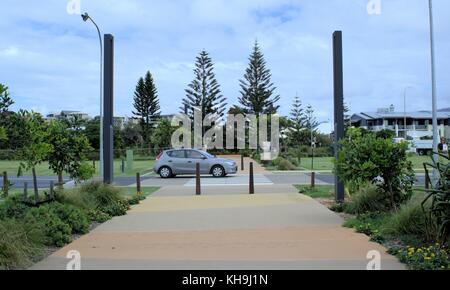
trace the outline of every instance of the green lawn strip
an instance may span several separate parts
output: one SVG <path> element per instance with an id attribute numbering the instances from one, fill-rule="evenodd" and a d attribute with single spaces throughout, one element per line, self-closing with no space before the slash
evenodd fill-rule
<path id="1" fill-rule="evenodd" d="M 142 187 L 141 189 L 142 193 L 145 197 L 149 196 L 160 189 L 160 187 Z M 137 193 L 136 191 L 136 187 L 117 187 L 120 188 L 124 195 L 128 196 L 132 196 Z"/>
<path id="2" fill-rule="evenodd" d="M 114 175 L 118 177 L 128 177 L 135 176 L 138 171 L 141 175 L 152 172 L 155 161 L 153 160 L 138 160 L 133 162 L 133 170 L 125 170 L 124 174 L 121 171 L 122 160 L 114 160 Z M 16 177 L 18 172 L 20 161 L 6 161 L 2 160 L 4 161 L 0 161 L 0 171 L 1 175 L 5 170 L 10 177 Z M 47 162 L 44 162 L 36 166 L 36 171 L 38 176 L 57 176 L 49 167 Z M 99 168 L 99 160 L 94 164 L 96 164 L 96 171 L 95 175 L 98 176 L 100 175 Z M 30 176 L 32 175 L 31 171 L 23 171 L 21 176 Z"/>
<path id="3" fill-rule="evenodd" d="M 334 190 L 334 186 L 330 185 L 316 185 L 315 189 L 310 187 L 311 186 L 305 185 L 295 185 L 295 186 L 299 191 L 299 193 L 306 195 L 312 198 L 332 198 L 332 197 Z"/>
<path id="4" fill-rule="evenodd" d="M 330 171 L 330 172 L 334 170 L 334 157 L 314 157 L 314 167 L 312 165 L 312 157 L 306 157 L 301 159 L 300 164 L 297 168 L 297 170 L 302 171 L 310 171 L 314 168 L 314 170 L 321 171 Z M 424 173 L 423 164 L 427 162 L 431 164 L 431 158 L 428 156 L 412 156 L 407 158 L 412 162 L 414 170 L 419 173 Z M 273 166 L 267 166 L 266 169 L 272 171 L 278 171 L 277 167 Z"/>

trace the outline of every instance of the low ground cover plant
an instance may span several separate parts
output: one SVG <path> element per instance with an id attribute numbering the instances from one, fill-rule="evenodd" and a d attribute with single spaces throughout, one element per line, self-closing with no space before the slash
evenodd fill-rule
<path id="1" fill-rule="evenodd" d="M 136 194 L 126 199 L 121 190 L 108 185 L 92 182 L 70 190 L 58 189 L 56 196 L 56 201 L 38 205 L 24 201 L 22 196 L 17 195 L 8 197 L 0 203 L 0 269 L 23 269 L 42 258 L 45 247 L 61 247 L 72 241 L 73 235 L 80 235 L 88 233 L 92 223 L 102 223 L 116 216 L 125 215 L 131 204 L 137 204 L 146 197 L 142 194 Z"/>

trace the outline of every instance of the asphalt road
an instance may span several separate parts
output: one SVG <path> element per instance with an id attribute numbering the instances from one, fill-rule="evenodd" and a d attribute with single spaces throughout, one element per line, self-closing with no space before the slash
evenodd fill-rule
<path id="1" fill-rule="evenodd" d="M 264 176 L 274 184 L 276 185 L 291 184 L 308 184 L 310 181 L 310 173 L 295 173 L 287 172 L 285 173 L 265 174 Z M 142 177 L 142 181 L 147 185 L 156 186 L 179 185 L 184 185 L 192 181 L 195 176 L 182 176 L 171 179 L 162 179 L 158 176 L 152 175 L 150 176 Z M 26 181 L 30 189 L 32 186 L 32 177 L 22 177 L 20 178 L 10 178 L 10 180 L 13 184 L 12 188 L 19 189 L 23 188 Z M 316 176 L 317 180 L 317 184 L 334 184 L 334 174 L 330 173 L 317 173 Z M 130 186 L 136 184 L 136 181 L 134 177 L 117 177 L 115 180 L 115 184 L 119 186 Z M 38 188 L 48 188 L 51 181 L 57 182 L 57 177 L 38 177 Z M 239 180 L 240 183 L 246 177 L 240 176 L 228 176 L 230 177 L 225 177 L 226 181 L 220 181 L 225 183 L 232 184 L 234 180 Z M 423 186 L 425 182 L 425 178 L 423 174 L 417 176 L 418 181 L 416 185 L 419 186 Z M 217 179 L 210 176 L 202 176 L 203 180 L 208 180 L 205 182 L 210 182 Z M 0 179 L 0 186 L 3 186 L 3 180 Z M 65 177 L 65 182 L 69 182 L 71 180 Z"/>

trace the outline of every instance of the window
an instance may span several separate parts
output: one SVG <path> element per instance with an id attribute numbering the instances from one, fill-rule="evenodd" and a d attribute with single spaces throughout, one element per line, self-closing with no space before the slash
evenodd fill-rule
<path id="1" fill-rule="evenodd" d="M 185 158 L 185 155 L 184 150 L 175 150 L 177 151 L 172 151 L 167 153 L 170 157 L 175 158 Z"/>
<path id="2" fill-rule="evenodd" d="M 186 152 L 187 154 L 187 158 L 196 159 L 203 159 L 204 157 L 204 155 L 196 151 L 191 150 L 187 150 Z"/>

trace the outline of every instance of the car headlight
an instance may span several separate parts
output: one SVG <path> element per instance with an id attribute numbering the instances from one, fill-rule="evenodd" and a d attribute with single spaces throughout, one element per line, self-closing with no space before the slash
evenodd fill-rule
<path id="1" fill-rule="evenodd" d="M 234 166 L 237 164 L 234 162 L 230 161 L 225 163 L 230 166 Z"/>

